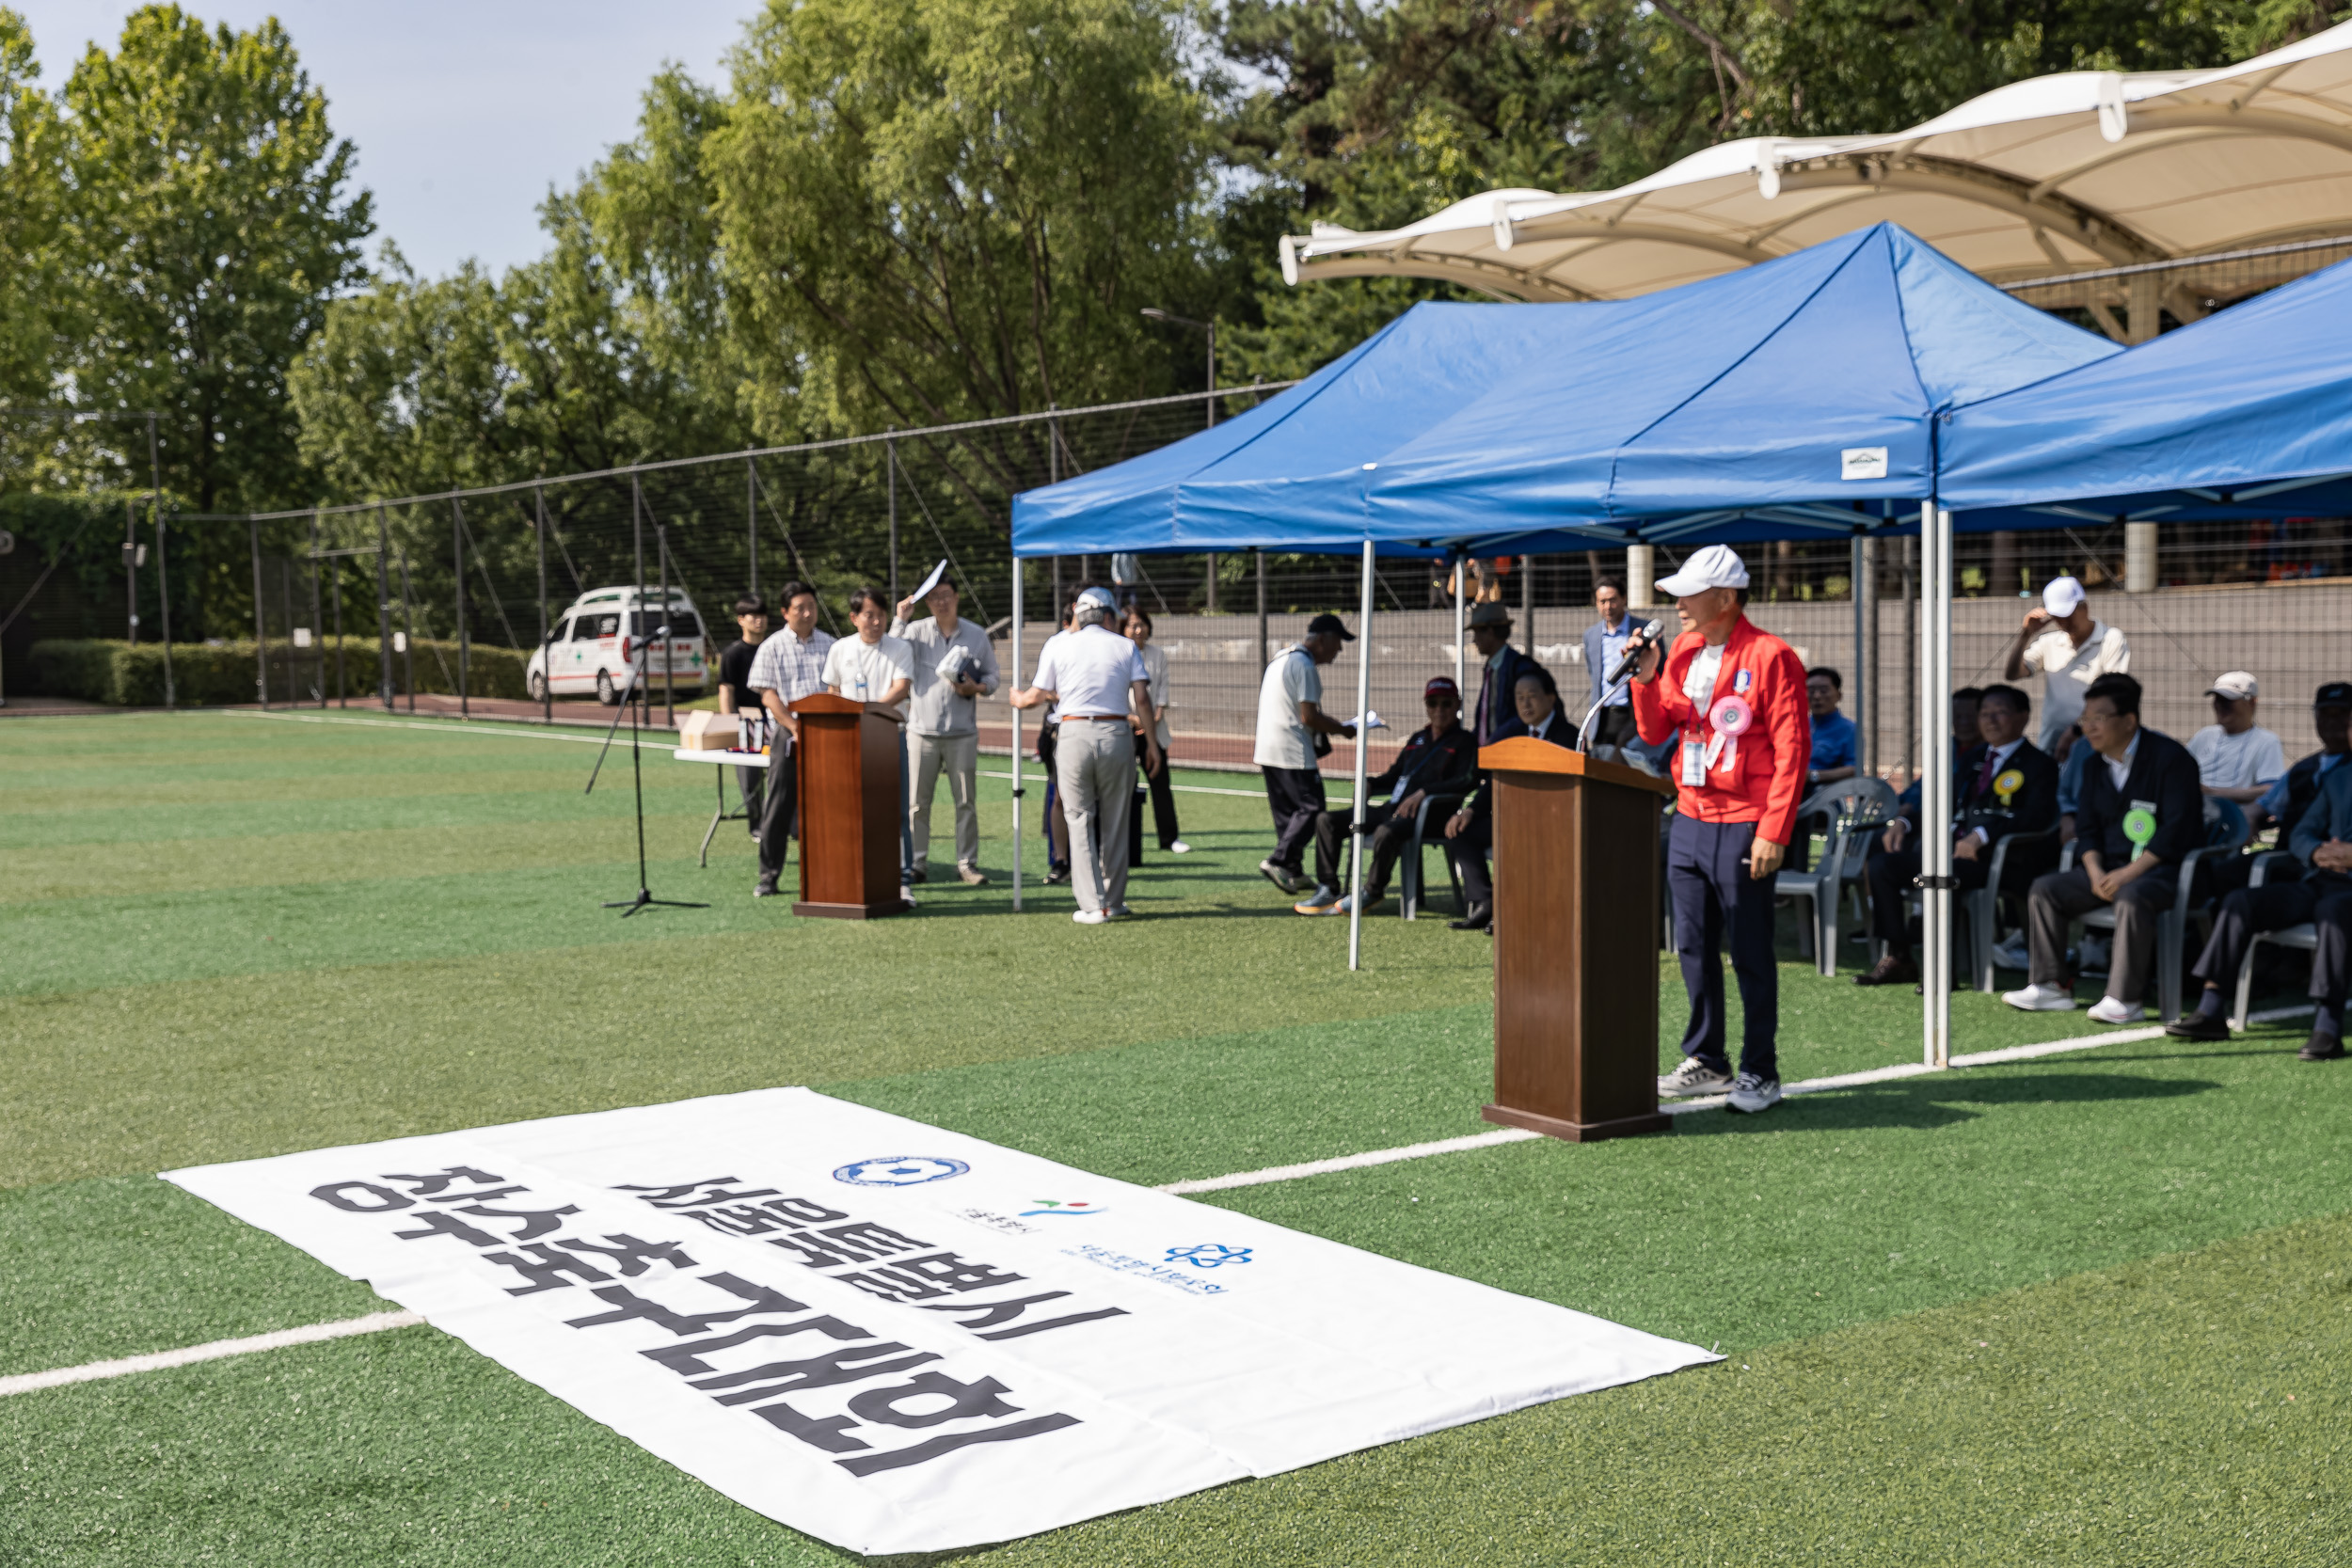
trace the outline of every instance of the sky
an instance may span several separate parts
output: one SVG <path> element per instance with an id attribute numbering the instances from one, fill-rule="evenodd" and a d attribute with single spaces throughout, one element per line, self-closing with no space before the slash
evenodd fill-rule
<path id="1" fill-rule="evenodd" d="M 387 5 L 342 0 L 183 0 L 184 9 L 206 22 L 247 29 L 273 14 L 288 31 L 313 83 L 326 94 L 331 129 L 358 148 L 358 183 L 374 193 L 377 239 L 391 238 L 420 274 L 442 276 L 472 257 L 495 274 L 545 251 L 536 209 L 551 187 L 567 187 L 612 145 L 631 135 L 643 88 L 664 61 L 678 63 L 703 82 L 723 81 L 723 57 L 758 0 L 407 0 Z M 134 5 L 122 0 L 0 0 L 26 19 L 48 87 L 56 91 L 91 42 L 113 50 Z"/>

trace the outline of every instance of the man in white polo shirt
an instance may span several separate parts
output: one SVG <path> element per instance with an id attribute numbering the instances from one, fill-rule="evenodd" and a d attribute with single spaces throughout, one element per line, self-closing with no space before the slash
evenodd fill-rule
<path id="1" fill-rule="evenodd" d="M 2073 576 L 2059 576 L 2044 586 L 2042 608 L 2028 611 L 2008 652 L 2003 678 L 2015 682 L 2035 672 L 2046 675 L 2039 748 L 2056 756 L 2058 741 L 2079 721 L 2088 687 L 2103 674 L 2129 673 L 2131 654 L 2128 640 L 2122 630 L 2095 620 L 2089 612 L 2084 586 Z"/>
<path id="2" fill-rule="evenodd" d="M 2257 678 L 2249 672 L 2233 671 L 2223 674 L 2207 689 L 2217 722 L 2198 730 L 2187 744 L 2198 764 L 2205 795 L 2248 806 L 2259 800 L 2269 786 L 2287 772 L 2281 742 L 2277 734 L 2254 723 L 2259 692 Z"/>
<path id="3" fill-rule="evenodd" d="M 888 635 L 888 599 L 883 590 L 870 585 L 852 591 L 849 602 L 855 636 L 840 639 L 827 651 L 822 679 L 833 694 L 889 709 L 893 717 L 903 720 L 914 669 L 914 651 L 903 638 Z M 898 748 L 898 815 L 901 843 L 901 885 L 910 888 L 913 879 L 913 839 L 907 825 L 909 777 L 904 744 Z"/>
<path id="4" fill-rule="evenodd" d="M 1158 766 L 1157 714 L 1150 696 L 1148 673 L 1135 643 L 1112 629 L 1120 611 L 1109 591 L 1090 586 L 1080 593 L 1073 608 L 1073 628 L 1048 639 L 1041 652 L 1033 687 L 1012 692 L 1010 705 L 1024 710 L 1055 703 L 1059 710 L 1055 761 L 1056 782 L 1069 832 L 1073 883 L 1079 906 L 1073 920 L 1089 926 L 1129 917 L 1124 894 L 1129 866 L 1128 818 L 1136 779 L 1136 733 L 1130 719 L 1140 720 L 1147 764 Z"/>

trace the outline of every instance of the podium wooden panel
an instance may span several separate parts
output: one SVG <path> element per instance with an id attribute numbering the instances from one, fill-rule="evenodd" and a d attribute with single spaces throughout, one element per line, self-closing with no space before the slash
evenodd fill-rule
<path id="1" fill-rule="evenodd" d="M 855 700 L 820 692 L 789 705 L 802 722 L 796 748 L 801 829 L 801 899 L 791 907 L 795 915 L 860 919 L 900 913 L 909 909 L 899 880 L 900 839 L 898 774 L 901 721 Z"/>
<path id="2" fill-rule="evenodd" d="M 1670 784 L 1635 769 L 1520 736 L 1480 749 L 1478 763 L 1494 777 L 1495 1101 L 1482 1110 L 1484 1118 L 1573 1142 L 1671 1131 L 1672 1119 L 1659 1112 L 1656 1088 L 1659 1023 L 1657 948 L 1661 921 L 1661 800 L 1675 794 Z"/>

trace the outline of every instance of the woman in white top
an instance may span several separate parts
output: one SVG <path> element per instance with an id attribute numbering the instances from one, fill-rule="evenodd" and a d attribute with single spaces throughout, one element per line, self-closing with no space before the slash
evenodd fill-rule
<path id="1" fill-rule="evenodd" d="M 1182 839 L 1168 775 L 1168 750 L 1171 735 L 1167 720 L 1169 686 L 1168 657 L 1164 651 L 1152 646 L 1152 624 L 1150 615 L 1138 605 L 1128 606 L 1125 633 L 1136 645 L 1148 676 L 1148 689 L 1158 717 L 1155 738 L 1159 749 L 1158 767 L 1144 769 L 1149 785 L 1155 827 L 1163 851 L 1180 854 L 1189 852 L 1189 846 Z"/>

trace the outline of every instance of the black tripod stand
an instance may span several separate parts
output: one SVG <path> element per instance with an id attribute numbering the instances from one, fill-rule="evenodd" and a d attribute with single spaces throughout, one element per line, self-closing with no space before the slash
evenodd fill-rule
<path id="1" fill-rule="evenodd" d="M 640 886 L 632 900 L 605 902 L 602 907 L 623 909 L 625 919 L 647 907 L 708 908 L 707 904 L 654 898 L 650 893 L 646 870 L 641 755 L 639 744 L 639 705 L 645 693 L 644 673 L 651 639 L 642 640 L 631 668 L 625 709 L 630 721 L 632 732 L 631 750 Z M 623 714 L 616 713 L 583 794 L 592 793 Z M 666 624 L 656 629 L 652 636 L 667 642 L 670 629 Z"/>

